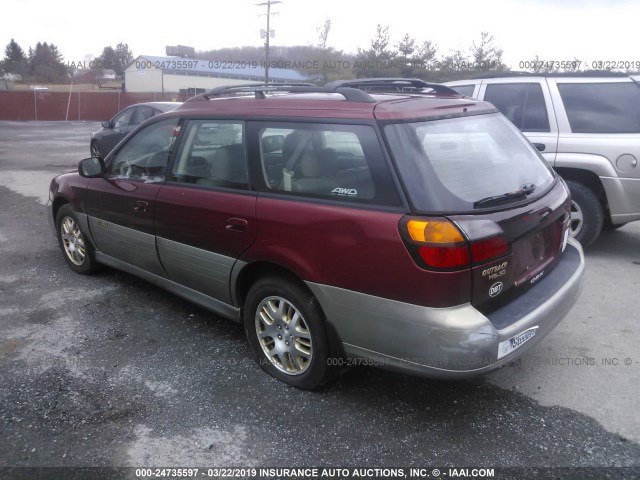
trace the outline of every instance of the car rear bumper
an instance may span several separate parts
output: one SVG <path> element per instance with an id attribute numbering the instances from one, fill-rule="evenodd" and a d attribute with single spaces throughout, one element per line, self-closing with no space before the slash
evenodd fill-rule
<path id="1" fill-rule="evenodd" d="M 321 304 L 328 321 L 338 334 L 348 358 L 348 364 L 364 364 L 410 372 L 433 377 L 457 378 L 485 373 L 514 360 L 545 337 L 571 309 L 580 294 L 584 269 L 584 258 L 580 244 L 570 239 L 566 249 L 557 267 L 525 293 L 500 309 L 486 316 L 469 304 L 448 308 L 431 308 L 394 301 L 338 288 L 308 282 L 307 284 Z M 514 340 L 517 349 L 505 354 L 511 338 L 527 331 L 531 337 L 523 343 L 522 338 Z"/>

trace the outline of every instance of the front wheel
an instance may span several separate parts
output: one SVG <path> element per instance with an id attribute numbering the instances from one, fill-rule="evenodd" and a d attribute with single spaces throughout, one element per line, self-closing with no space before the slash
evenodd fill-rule
<path id="1" fill-rule="evenodd" d="M 269 374 L 288 384 L 298 388 L 310 390 L 317 389 L 330 379 L 329 356 L 329 346 L 324 325 L 324 316 L 314 296 L 298 284 L 286 278 L 273 276 L 260 279 L 252 286 L 247 295 L 244 312 L 244 326 L 247 337 L 261 367 Z"/>
<path id="2" fill-rule="evenodd" d="M 66 204 L 61 207 L 57 213 L 56 218 L 56 228 L 59 245 L 63 253 L 65 259 L 70 268 L 77 273 L 84 274 L 89 274 L 97 270 L 97 264 L 95 261 L 93 248 L 82 231 L 79 224 L 75 213 L 69 204 Z"/>
<path id="3" fill-rule="evenodd" d="M 602 229 L 604 218 L 602 206 L 595 193 L 589 188 L 583 184 L 575 181 L 566 181 L 567 185 L 571 193 L 572 202 L 571 207 L 571 216 L 570 227 L 572 236 L 584 246 L 591 244 L 597 239 Z"/>

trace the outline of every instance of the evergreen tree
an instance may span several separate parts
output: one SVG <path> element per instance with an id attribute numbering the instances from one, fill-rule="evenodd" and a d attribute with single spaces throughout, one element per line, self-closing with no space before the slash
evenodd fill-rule
<path id="1" fill-rule="evenodd" d="M 68 68 L 63 62 L 63 57 L 54 44 L 43 43 L 37 42 L 35 49 L 30 48 L 27 67 L 28 76 L 34 80 L 38 81 L 54 83 L 59 82 L 65 82 L 68 78 Z"/>
<path id="2" fill-rule="evenodd" d="M 375 37 L 371 41 L 371 47 L 367 50 L 359 49 L 354 64 L 354 71 L 358 78 L 369 77 L 393 77 L 400 76 L 400 69 L 396 68 L 395 53 L 389 49 L 390 38 L 389 27 L 378 24 Z"/>
<path id="3" fill-rule="evenodd" d="M 23 50 L 13 38 L 5 48 L 5 56 L 2 62 L 2 66 L 5 72 L 15 74 L 23 75 L 26 67 L 27 59 Z"/>

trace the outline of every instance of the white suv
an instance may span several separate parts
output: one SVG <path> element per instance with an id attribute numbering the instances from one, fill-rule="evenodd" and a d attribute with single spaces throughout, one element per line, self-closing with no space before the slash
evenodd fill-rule
<path id="1" fill-rule="evenodd" d="M 603 229 L 613 229 L 640 218 L 640 102 L 640 77 L 612 74 L 607 76 L 537 75 L 506 74 L 505 76 L 450 82 L 446 84 L 465 95 L 491 102 L 528 137 L 548 162 L 566 181 L 572 193 L 572 218 L 571 227 L 573 235 L 585 245 L 592 243 Z"/>

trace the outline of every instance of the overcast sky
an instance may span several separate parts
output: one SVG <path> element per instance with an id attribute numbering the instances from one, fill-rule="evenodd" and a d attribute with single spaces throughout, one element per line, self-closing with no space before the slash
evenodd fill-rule
<path id="1" fill-rule="evenodd" d="M 382 2 L 359 0 L 282 0 L 281 4 L 273 6 L 272 27 L 276 34 L 272 45 L 306 45 L 318 43 L 317 29 L 328 17 L 332 22 L 328 45 L 354 54 L 359 48 L 368 48 L 378 23 L 389 26 L 392 44 L 396 44 L 406 32 L 420 42 L 430 40 L 439 46 L 438 56 L 443 56 L 458 48 L 465 50 L 486 30 L 495 37 L 495 43 L 504 50 L 503 60 L 516 70 L 519 61 L 531 59 L 536 55 L 548 60 L 571 60 L 575 57 L 584 62 L 603 60 L 640 61 L 639 35 L 640 1 L 604 0 L 483 0 L 457 0 L 453 2 L 422 0 L 393 0 Z M 85 60 L 99 55 L 105 46 L 127 43 L 135 55 L 165 55 L 165 45 L 189 45 L 200 51 L 224 47 L 261 46 L 260 29 L 265 27 L 264 7 L 255 6 L 265 0 L 191 0 L 175 2 L 151 2 L 114 0 L 91 2 L 76 0 L 20 0 L 4 3 L 0 41 L 2 49 L 13 37 L 26 52 L 39 41 L 55 43 L 67 62 Z"/>

